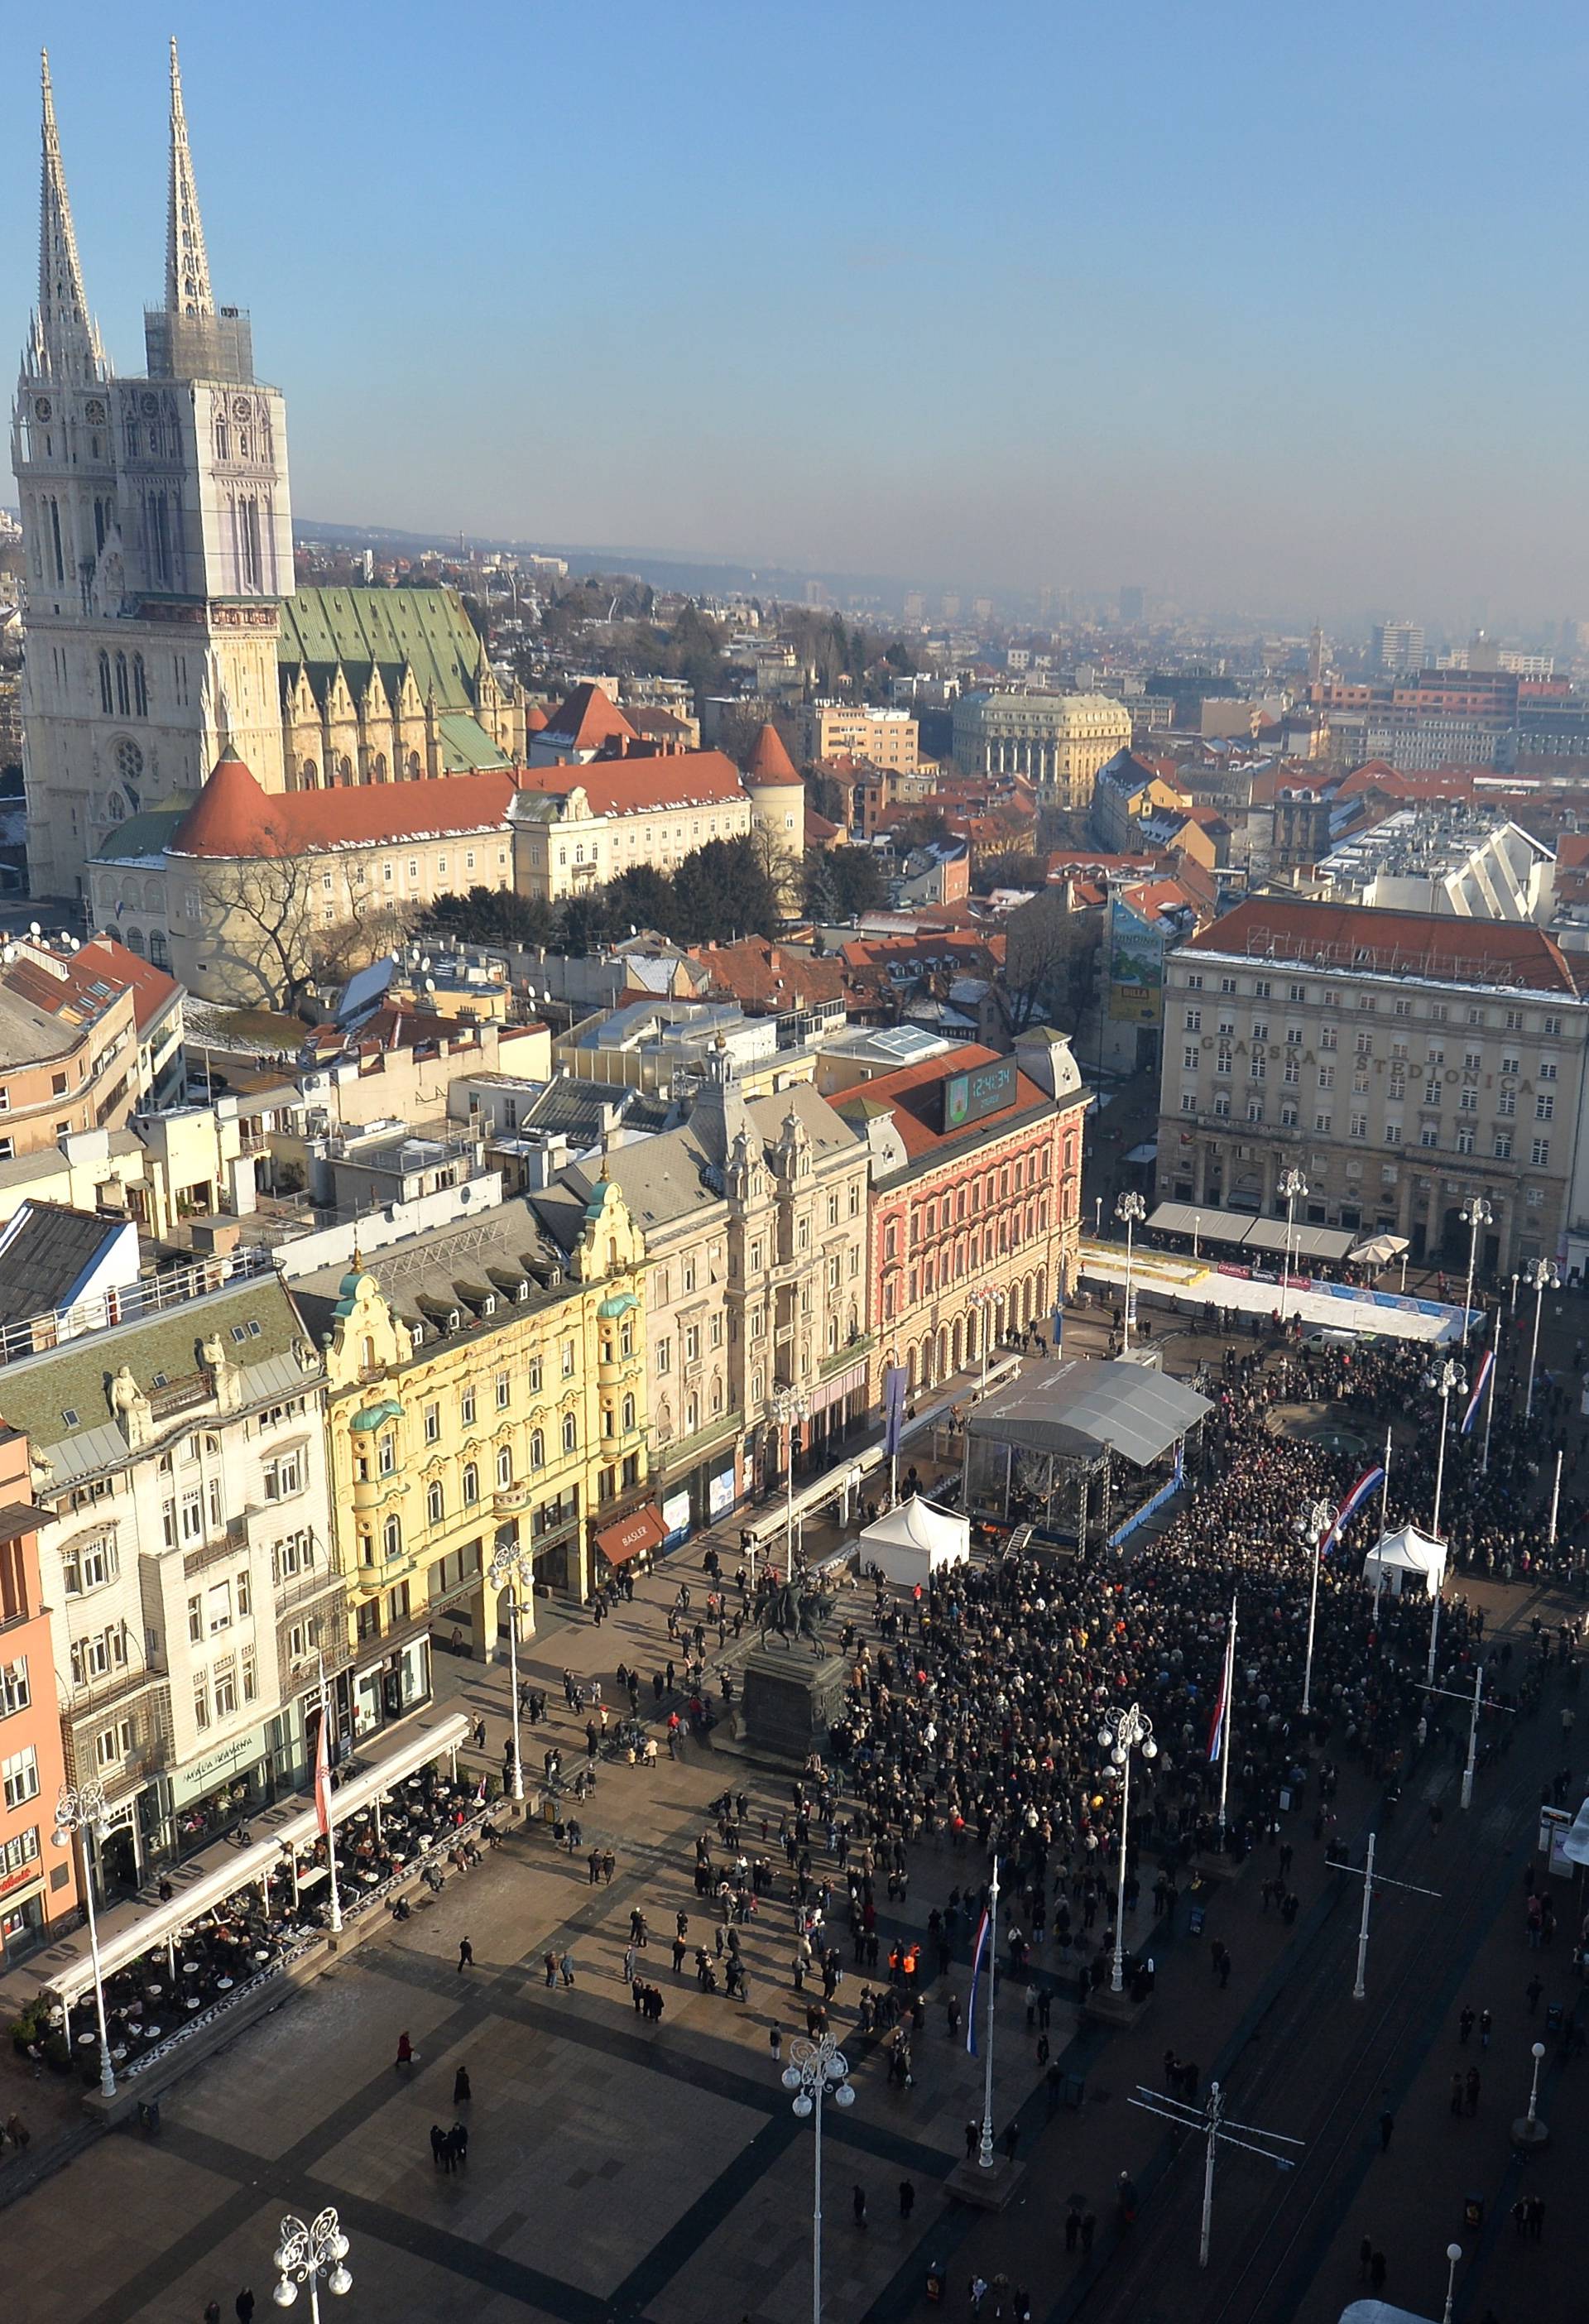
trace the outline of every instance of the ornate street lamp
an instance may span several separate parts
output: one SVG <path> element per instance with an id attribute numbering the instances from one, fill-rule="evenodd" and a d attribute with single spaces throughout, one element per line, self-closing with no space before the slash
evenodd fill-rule
<path id="1" fill-rule="evenodd" d="M 1291 1270 L 1296 1204 L 1306 1197 L 1309 1191 L 1307 1181 L 1300 1170 L 1291 1166 L 1280 1178 L 1278 1190 L 1287 1203 L 1287 1223 L 1284 1260 L 1279 1313 L 1282 1330 L 1286 1320 L 1286 1303 L 1289 1274 Z"/>
<path id="2" fill-rule="evenodd" d="M 1123 1990 L 1123 1939 L 1132 1751 L 1140 1748 L 1144 1759 L 1150 1762 L 1158 1754 L 1151 1721 L 1134 1703 L 1110 1724 L 1100 1729 L 1099 1739 L 1122 1779 L 1120 1848 L 1115 1941 L 1112 1968 L 1111 1990 L 1117 1995 Z"/>
<path id="3" fill-rule="evenodd" d="M 822 2113 L 824 2098 L 830 2096 L 836 2105 L 845 2109 L 854 2104 L 855 2092 L 848 2080 L 849 2066 L 833 2034 L 825 2034 L 817 2040 L 796 2036 L 790 2043 L 790 2062 L 781 2077 L 784 2087 L 792 2093 L 792 2110 L 800 2119 L 812 2118 L 814 2130 L 814 2181 L 812 2248 L 812 2324 L 821 2324 Z"/>
<path id="4" fill-rule="evenodd" d="M 340 2229 L 337 2209 L 328 2206 L 308 2226 L 295 2215 L 285 2216 L 280 2225 L 281 2240 L 273 2256 L 279 2277 L 272 2293 L 273 2302 L 284 2309 L 295 2304 L 300 2283 L 309 2285 L 312 2324 L 319 2324 L 319 2279 L 324 2273 L 328 2292 L 342 2298 L 352 2289 L 353 2278 L 344 2264 L 350 2246 Z"/>
<path id="5" fill-rule="evenodd" d="M 94 1781 L 76 1786 L 63 1785 L 56 1806 L 52 1844 L 65 1849 L 80 1840 L 81 1881 L 89 1940 L 100 2050 L 100 2089 L 106 2099 L 115 2095 L 115 2081 L 110 2052 L 92 1879 L 86 1834 L 91 1831 L 97 1842 L 102 1842 L 110 1821 L 104 1784 Z"/>
<path id="6" fill-rule="evenodd" d="M 1125 1226 L 1127 1241 L 1126 1273 L 1122 1353 L 1129 1354 L 1132 1343 L 1132 1333 L 1134 1317 L 1133 1273 L 1134 1228 L 1146 1217 L 1146 1206 L 1142 1196 L 1132 1189 L 1119 1195 L 1115 1207 L 1115 1218 Z"/>
<path id="7" fill-rule="evenodd" d="M 530 1562 L 515 1531 L 504 1530 L 494 1551 L 487 1576 L 492 1588 L 500 1591 L 504 1582 L 508 1584 L 513 1757 L 511 1795 L 517 1802 L 524 1797 L 522 1755 L 519 1690 L 517 1673 L 517 1643 L 522 1591 L 526 1578 L 526 1566 Z M 532 1566 L 529 1579 L 533 1588 Z"/>

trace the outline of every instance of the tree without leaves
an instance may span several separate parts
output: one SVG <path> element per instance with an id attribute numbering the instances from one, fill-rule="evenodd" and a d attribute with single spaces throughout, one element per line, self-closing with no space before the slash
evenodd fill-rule
<path id="1" fill-rule="evenodd" d="M 1062 891 L 1049 887 L 1012 913 L 1005 924 L 1007 940 L 1005 967 L 995 990 L 1009 1031 L 1018 1033 L 1050 1016 L 1066 1019 L 1060 1029 L 1074 1029 L 1091 984 L 1096 955 L 1102 940 L 1102 914 L 1067 911 Z"/>

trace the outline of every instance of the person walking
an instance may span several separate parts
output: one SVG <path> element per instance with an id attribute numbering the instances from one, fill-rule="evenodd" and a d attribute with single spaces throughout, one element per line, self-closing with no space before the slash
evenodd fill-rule
<path id="1" fill-rule="evenodd" d="M 1477 2067 L 1469 2068 L 1465 2080 L 1465 2092 L 1466 2112 L 1469 2116 L 1477 2115 L 1481 2089 L 1481 2078 Z"/>
<path id="2" fill-rule="evenodd" d="M 439 2124 L 433 2124 L 430 2135 L 435 2169 L 440 2170 L 445 2167 L 446 2134 Z"/>
<path id="3" fill-rule="evenodd" d="M 235 2302 L 235 2311 L 238 2324 L 251 2324 L 255 2306 L 255 2297 L 251 2288 L 245 2286 L 239 2291 Z"/>
<path id="4" fill-rule="evenodd" d="M 467 1935 L 460 1940 L 457 1972 L 461 1974 L 466 1969 L 474 1966 L 474 1957 L 471 1939 Z"/>
<path id="5" fill-rule="evenodd" d="M 1379 2116 L 1379 2126 L 1382 2153 L 1389 2151 L 1394 2128 L 1395 2117 L 1387 2105 Z"/>
<path id="6" fill-rule="evenodd" d="M 857 2183 L 853 2187 L 853 2213 L 855 2224 L 857 2228 L 864 2230 L 867 2226 L 867 2199 L 864 2188 Z"/>
<path id="7" fill-rule="evenodd" d="M 400 2034 L 394 2062 L 394 2070 L 411 2067 L 415 2061 L 415 2055 L 409 2033 L 405 2030 Z"/>
<path id="8" fill-rule="evenodd" d="M 916 2195 L 916 2190 L 912 2182 L 907 2178 L 899 2184 L 899 2213 L 901 2220 L 909 2220 L 912 2214 Z"/>
<path id="9" fill-rule="evenodd" d="M 452 2102 L 455 2107 L 472 2102 L 472 2092 L 469 2075 L 466 2065 L 460 2064 L 456 2070 Z"/>

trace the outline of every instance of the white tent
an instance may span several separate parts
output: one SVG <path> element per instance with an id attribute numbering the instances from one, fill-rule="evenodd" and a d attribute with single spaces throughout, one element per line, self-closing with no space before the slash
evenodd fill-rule
<path id="1" fill-rule="evenodd" d="M 860 1563 L 863 1574 L 874 1563 L 888 1580 L 910 1586 L 927 1582 L 933 1572 L 969 1556 L 970 1524 L 965 1516 L 944 1509 L 916 1495 L 865 1528 L 860 1536 Z"/>
<path id="2" fill-rule="evenodd" d="M 1363 1580 L 1371 1584 L 1388 1587 L 1398 1594 L 1410 1580 L 1422 1580 L 1432 1596 L 1442 1587 L 1446 1563 L 1446 1545 L 1421 1533 L 1410 1523 L 1393 1533 L 1382 1535 L 1365 1560 Z"/>

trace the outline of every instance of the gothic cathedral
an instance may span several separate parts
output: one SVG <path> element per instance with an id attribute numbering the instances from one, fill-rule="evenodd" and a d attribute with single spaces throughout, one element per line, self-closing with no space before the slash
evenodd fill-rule
<path id="1" fill-rule="evenodd" d="M 495 678 L 460 601 L 451 590 L 295 589 L 283 397 L 254 376 L 250 321 L 243 310 L 214 302 L 174 42 L 171 45 L 167 254 L 164 306 L 145 312 L 145 375 L 124 379 L 112 373 L 87 300 L 63 170 L 47 56 L 43 61 L 40 286 L 14 411 L 13 450 L 26 549 L 26 634 L 23 703 L 30 882 L 38 898 L 87 898 L 91 859 L 119 858 L 118 828 L 153 807 L 193 799 L 229 743 L 266 792 L 439 778 L 510 766 L 523 758 L 525 704 L 521 687 Z"/>
<path id="2" fill-rule="evenodd" d="M 38 896 L 85 895 L 87 862 L 119 823 L 155 799 L 198 793 L 228 735 L 268 789 L 282 788 L 282 742 L 277 667 L 281 600 L 293 586 L 284 407 L 281 393 L 255 380 L 247 316 L 214 302 L 173 42 L 171 64 L 170 180 L 164 306 L 145 313 L 146 375 L 126 379 L 112 374 L 87 300 L 63 170 L 47 58 L 44 61 L 39 300 L 22 366 L 12 437 L 27 558 L 27 639 L 23 699 L 31 886 Z"/>

